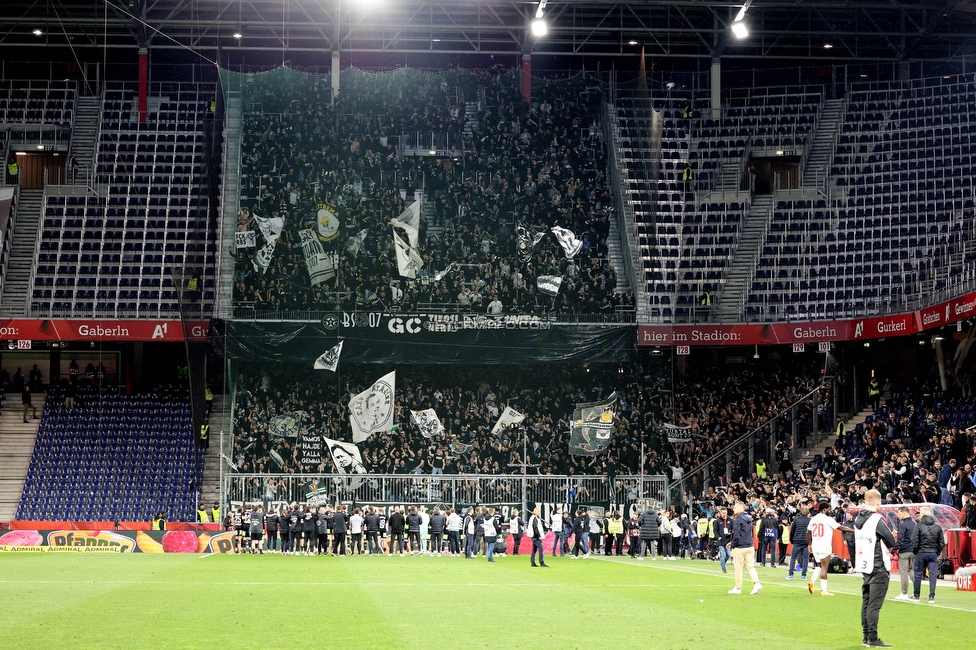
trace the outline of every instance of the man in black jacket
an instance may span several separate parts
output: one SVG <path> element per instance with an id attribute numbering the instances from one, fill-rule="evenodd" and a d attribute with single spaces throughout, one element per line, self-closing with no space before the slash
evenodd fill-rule
<path id="1" fill-rule="evenodd" d="M 660 517 L 657 512 L 648 507 L 638 518 L 638 523 L 640 531 L 641 547 L 637 560 L 643 560 L 649 547 L 651 551 L 651 559 L 656 561 L 658 544 L 661 535 L 660 530 Z"/>
<path id="2" fill-rule="evenodd" d="M 770 566 L 775 568 L 776 562 L 776 552 L 778 533 L 778 520 L 772 508 L 767 508 L 764 517 L 760 520 L 759 531 L 759 560 L 762 567 L 766 567 L 766 554 L 768 549 L 770 557 Z"/>
<path id="3" fill-rule="evenodd" d="M 587 540 L 584 539 L 584 533 L 588 533 L 589 525 L 589 516 L 584 508 L 578 509 L 572 525 L 574 537 L 573 559 L 577 559 L 582 549 L 584 560 L 590 556 Z"/>
<path id="4" fill-rule="evenodd" d="M 404 557 L 404 541 L 403 537 L 405 520 L 400 508 L 395 508 L 389 517 L 388 522 L 390 533 L 390 540 L 389 553 L 391 556 L 397 552 Z"/>
<path id="5" fill-rule="evenodd" d="M 809 548 L 807 545 L 806 533 L 810 522 L 809 511 L 809 507 L 805 505 L 800 507 L 800 513 L 793 522 L 790 528 L 790 541 L 793 546 L 793 550 L 790 559 L 787 580 L 794 580 L 794 572 L 796 568 L 801 569 L 801 578 L 806 579 L 809 557 Z"/>
<path id="6" fill-rule="evenodd" d="M 726 507 L 720 506 L 713 523 L 714 537 L 718 550 L 718 556 L 722 572 L 727 573 L 726 564 L 730 556 L 729 545 L 731 540 L 732 522 L 728 517 L 728 512 Z"/>
<path id="7" fill-rule="evenodd" d="M 333 516 L 333 538 L 332 555 L 338 554 L 342 558 L 346 552 L 346 547 L 345 540 L 347 532 L 347 522 L 346 505 L 340 505 Z"/>
<path id="8" fill-rule="evenodd" d="M 446 516 L 442 514 L 438 507 L 435 507 L 431 513 L 428 525 L 431 539 L 431 554 L 439 556 L 441 551 L 443 534 L 446 526 L 447 520 Z"/>
<path id="9" fill-rule="evenodd" d="M 864 509 L 859 512 L 854 523 L 855 533 L 855 570 L 863 574 L 861 619 L 863 635 L 862 644 L 868 647 L 892 647 L 878 637 L 878 621 L 890 581 L 890 550 L 896 542 L 884 519 L 878 512 L 881 502 L 881 494 L 873 489 L 864 493 Z"/>
<path id="10" fill-rule="evenodd" d="M 911 539 L 914 555 L 914 592 L 911 600 L 918 601 L 920 596 L 922 576 L 927 568 L 929 574 L 929 596 L 928 600 L 930 604 L 935 602 L 935 592 L 938 573 L 939 554 L 946 545 L 946 539 L 943 529 L 934 520 L 931 507 L 923 506 L 920 510 L 921 517 L 912 534 Z"/>
<path id="11" fill-rule="evenodd" d="M 371 505 L 367 510 L 364 520 L 366 531 L 368 553 L 372 555 L 380 552 L 378 542 L 379 520 L 379 516 Z"/>
<path id="12" fill-rule="evenodd" d="M 415 506 L 411 506 L 408 514 L 406 518 L 407 531 L 411 555 L 422 554 L 424 549 L 421 544 L 420 531 L 422 519 Z"/>
<path id="13" fill-rule="evenodd" d="M 909 508 L 903 506 L 898 509 L 897 515 L 899 522 L 897 529 L 897 540 L 895 548 L 898 552 L 898 562 L 901 587 L 901 594 L 894 599 L 898 600 L 909 600 L 908 589 L 913 579 L 914 571 L 914 553 L 912 543 L 912 538 L 916 525 Z"/>

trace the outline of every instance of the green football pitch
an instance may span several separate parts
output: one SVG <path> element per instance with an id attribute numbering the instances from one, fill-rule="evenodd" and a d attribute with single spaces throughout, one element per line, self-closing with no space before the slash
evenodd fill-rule
<path id="1" fill-rule="evenodd" d="M 447 557 L 308 557 L 201 555 L 25 555 L 0 556 L 0 644 L 8 648 L 371 648 L 505 647 L 520 648 L 638 648 L 860 648 L 860 578 L 831 575 L 832 599 L 809 595 L 804 581 L 786 582 L 784 569 L 758 569 L 765 589 L 758 596 L 728 596 L 733 579 L 720 573 L 717 563 L 704 561 L 638 562 L 626 558 L 550 559 L 549 569 L 531 568 L 527 556 L 500 557 L 494 562 Z M 976 628 L 976 594 L 940 586 L 935 606 L 889 600 L 900 592 L 894 582 L 881 615 L 881 637 L 898 648 L 973 648 Z"/>

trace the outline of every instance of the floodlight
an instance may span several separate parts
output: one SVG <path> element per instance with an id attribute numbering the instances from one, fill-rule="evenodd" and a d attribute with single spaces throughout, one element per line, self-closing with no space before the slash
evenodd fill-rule
<path id="1" fill-rule="evenodd" d="M 740 21 L 732 23 L 731 29 L 735 37 L 740 40 L 746 38 L 749 34 L 748 29 L 745 23 Z"/>
<path id="2" fill-rule="evenodd" d="M 535 18 L 531 23 L 531 31 L 534 36 L 538 37 L 542 37 L 546 35 L 548 31 L 547 24 L 545 20 L 541 18 Z"/>
<path id="3" fill-rule="evenodd" d="M 32 33 L 34 34 L 32 35 L 38 36 L 38 37 L 43 35 L 43 31 L 41 29 L 37 28 L 35 28 Z"/>

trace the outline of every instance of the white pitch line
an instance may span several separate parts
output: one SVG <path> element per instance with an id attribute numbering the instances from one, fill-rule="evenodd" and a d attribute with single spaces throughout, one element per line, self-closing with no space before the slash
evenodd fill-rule
<path id="1" fill-rule="evenodd" d="M 595 556 L 600 560 L 648 568 L 657 568 L 684 573 L 704 576 L 719 577 L 726 576 L 731 579 L 732 574 L 723 574 L 719 571 L 697 570 L 690 567 L 675 566 L 666 561 L 659 564 L 640 564 L 636 561 L 629 561 L 621 559 Z M 777 582 L 763 582 L 763 587 L 772 586 L 784 588 L 806 589 L 806 582 L 801 580 L 799 584 L 784 584 Z M 937 603 L 931 605 L 924 602 L 924 606 L 976 614 L 976 610 L 950 606 Z M 885 601 L 891 601 L 896 603 L 917 605 L 922 603 L 896 600 L 893 596 L 888 596 Z M 836 589 L 837 594 L 860 597 L 860 593 L 854 593 Z M 891 582 L 897 582 L 893 578 Z"/>
<path id="2" fill-rule="evenodd" d="M 714 585 L 708 584 L 645 584 L 623 583 L 562 584 L 544 583 L 434 583 L 374 582 L 314 582 L 304 581 L 295 585 L 328 586 L 387 587 L 509 587 L 525 588 L 530 587 L 547 588 L 597 588 L 601 587 L 620 588 L 700 588 Z M 115 585 L 205 585 L 240 586 L 281 586 L 281 582 L 245 581 L 241 582 L 229 581 L 154 581 L 148 580 L 126 581 L 98 580 L 0 580 L 0 584 L 79 584 L 90 585 L 94 584 Z"/>

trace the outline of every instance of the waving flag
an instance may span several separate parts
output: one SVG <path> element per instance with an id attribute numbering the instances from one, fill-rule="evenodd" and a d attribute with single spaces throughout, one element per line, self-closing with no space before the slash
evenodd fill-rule
<path id="1" fill-rule="evenodd" d="M 337 345 L 333 347 L 317 358 L 313 365 L 314 369 L 323 369 L 335 372 L 339 361 L 343 345 L 343 341 L 339 341 Z"/>
<path id="2" fill-rule="evenodd" d="M 352 398 L 348 406 L 350 413 L 350 422 L 353 432 L 353 439 L 357 444 L 367 439 L 375 432 L 389 431 L 393 424 L 395 393 L 395 370 L 382 377 L 370 387 Z"/>
<path id="3" fill-rule="evenodd" d="M 567 259 L 572 259 L 581 250 L 582 242 L 578 239 L 572 231 L 558 226 L 553 226 L 550 231 L 555 235 L 557 240 L 564 251 Z"/>

